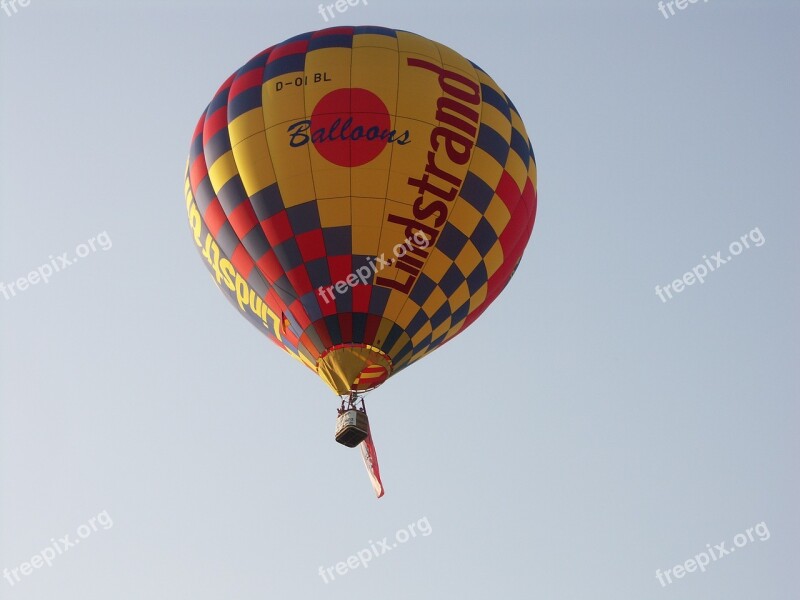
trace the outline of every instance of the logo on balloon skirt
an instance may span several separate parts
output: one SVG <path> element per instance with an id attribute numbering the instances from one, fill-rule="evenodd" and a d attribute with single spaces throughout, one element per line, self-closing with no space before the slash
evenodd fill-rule
<path id="1" fill-rule="evenodd" d="M 404 145 L 410 142 L 410 131 L 406 130 L 399 135 L 395 129 L 391 129 L 391 119 L 385 104 L 376 94 L 361 88 L 342 88 L 326 94 L 317 104 L 313 111 L 310 119 L 298 121 L 288 127 L 290 147 L 299 147 L 311 143 L 322 156 L 331 163 L 345 167 L 357 167 L 368 163 L 377 157 L 389 143 Z"/>

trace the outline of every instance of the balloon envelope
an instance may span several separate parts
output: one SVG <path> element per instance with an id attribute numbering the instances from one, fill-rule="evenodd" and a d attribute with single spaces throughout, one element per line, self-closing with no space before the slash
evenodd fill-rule
<path id="1" fill-rule="evenodd" d="M 238 310 L 279 346 L 313 370 L 338 394 L 371 389 L 462 332 L 491 304 L 512 277 L 530 236 L 536 212 L 536 164 L 524 125 L 512 102 L 483 70 L 451 49 L 413 33 L 378 27 L 339 27 L 298 35 L 255 56 L 221 86 L 199 121 L 191 145 L 185 183 L 186 205 L 193 238 L 216 283 Z"/>

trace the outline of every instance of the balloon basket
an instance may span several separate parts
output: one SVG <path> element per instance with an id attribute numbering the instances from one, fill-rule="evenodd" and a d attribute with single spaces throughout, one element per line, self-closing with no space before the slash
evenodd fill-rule
<path id="1" fill-rule="evenodd" d="M 338 411 L 336 426 L 335 438 L 337 442 L 350 448 L 358 446 L 362 442 L 370 435 L 369 422 L 364 405 L 363 398 L 358 398 L 354 392 L 348 400 L 343 401 L 341 408 Z M 360 408 L 355 405 L 358 400 L 362 403 Z"/>

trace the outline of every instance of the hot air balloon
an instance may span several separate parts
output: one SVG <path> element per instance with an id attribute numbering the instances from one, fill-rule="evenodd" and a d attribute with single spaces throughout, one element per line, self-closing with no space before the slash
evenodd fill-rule
<path id="1" fill-rule="evenodd" d="M 381 27 L 333 27 L 296 36 L 259 53 L 224 82 L 200 118 L 192 140 L 185 178 L 186 209 L 195 243 L 216 284 L 241 314 L 278 346 L 312 370 L 341 398 L 336 439 L 349 446 L 360 445 L 379 496 L 382 489 L 362 396 L 456 336 L 479 317 L 507 285 L 519 262 L 533 229 L 537 202 L 535 157 L 521 117 L 511 100 L 481 68 L 446 46 L 412 33 Z"/>

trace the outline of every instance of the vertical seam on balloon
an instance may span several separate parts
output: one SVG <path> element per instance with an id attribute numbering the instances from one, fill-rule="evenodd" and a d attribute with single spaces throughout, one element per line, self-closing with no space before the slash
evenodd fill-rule
<path id="1" fill-rule="evenodd" d="M 253 264 L 270 288 L 276 288 L 275 282 L 270 282 L 267 274 L 263 272 L 255 259 Z M 272 249 L 271 245 L 264 229 L 258 216 L 256 215 L 257 223 L 269 247 L 268 251 Z M 266 64 L 272 51 L 268 51 L 264 53 L 261 66 L 262 70 L 266 68 Z M 252 197 L 245 188 L 246 197 L 250 207 L 254 214 L 256 214 L 254 205 L 253 207 Z M 263 81 L 259 90 L 261 93 L 261 101 L 259 107 L 263 114 Z M 267 159 L 269 160 L 274 173 L 274 166 L 271 155 L 269 152 L 268 141 L 267 142 Z M 264 121 L 264 135 L 266 139 L 266 124 Z M 266 304 L 267 299 L 265 294 L 263 300 Z M 232 83 L 235 83 L 236 77 Z M 242 186 L 244 187 L 244 182 L 242 182 Z M 230 121 L 228 121 L 228 125 L 230 125 Z M 234 165 L 235 163 L 235 155 L 234 157 Z M 262 72 L 262 79 L 263 77 L 263 70 Z M 277 177 L 276 179 L 276 186 L 277 184 Z M 259 135 L 257 133 L 253 135 Z M 262 120 L 263 122 L 263 115 Z"/>
<path id="2" fill-rule="evenodd" d="M 394 144 L 386 144 L 390 147 L 389 167 L 387 172 L 386 185 L 384 199 L 384 206 L 383 217 L 381 223 L 380 240 L 383 236 L 383 229 L 388 216 L 387 214 L 389 209 L 388 204 L 389 201 L 388 194 L 394 157 Z M 397 60 L 397 80 L 395 101 L 394 110 L 394 126 L 397 125 L 400 90 L 400 82 L 399 82 L 401 67 L 401 53 L 400 49 L 399 38 L 395 38 L 397 46 L 396 52 Z"/>
<path id="3" fill-rule="evenodd" d="M 406 295 L 405 294 L 405 299 L 400 308 L 397 314 L 399 318 L 399 316 L 405 308 L 410 299 L 410 296 L 419 281 L 419 276 L 413 284 Z M 439 62 L 441 63 L 442 67 L 444 67 L 444 63 L 439 47 L 438 43 L 432 42 L 435 49 L 437 53 L 439 58 Z M 420 274 L 424 274 L 423 273 L 432 253 L 430 253 L 423 263 L 423 265 L 420 269 Z M 403 328 L 403 332 L 408 336 L 410 343 L 412 336 L 408 334 L 405 328 Z M 412 348 L 410 356 L 413 357 L 413 342 L 412 344 Z M 444 96 L 444 90 L 442 90 L 442 95 L 440 98 Z M 420 310 L 424 310 L 420 304 Z M 434 126 L 438 126 L 439 122 Z M 398 92 L 399 90 L 399 84 L 398 86 Z M 416 35 L 415 33 L 411 35 Z M 449 211 L 448 214 L 449 217 Z M 399 52 L 398 55 L 399 57 Z M 437 101 L 438 103 L 438 98 Z M 463 187 L 463 182 L 462 185 Z M 427 312 L 426 315 L 427 317 Z"/>
<path id="4" fill-rule="evenodd" d="M 400 93 L 399 88 L 399 83 L 401 60 L 400 48 L 399 43 L 399 39 L 395 37 L 397 46 L 396 48 L 397 64 L 397 82 L 393 117 L 394 121 L 393 126 L 397 126 L 399 98 Z M 388 193 L 390 181 L 390 175 L 387 174 L 384 196 L 384 217 L 381 223 L 381 237 L 383 233 L 383 224 L 385 223 L 388 201 Z M 391 173 L 392 164 L 394 157 L 394 144 L 387 144 L 390 152 L 388 173 Z"/>
<path id="5" fill-rule="evenodd" d="M 353 253 L 353 224 L 354 220 L 353 201 L 353 186 L 352 182 L 353 164 L 353 141 L 352 139 L 347 143 L 348 153 L 348 174 L 350 203 L 351 223 L 351 258 Z M 353 86 L 353 46 L 355 34 L 351 36 L 350 56 L 349 79 L 348 83 L 349 93 L 348 92 L 350 116 L 353 116 L 353 100 L 352 96 Z"/>
<path id="6" fill-rule="evenodd" d="M 309 124 L 309 131 L 312 135 L 306 148 L 311 182 L 313 193 L 313 199 L 308 202 L 313 202 L 319 216 L 320 214 L 320 199 L 317 190 L 315 178 L 314 165 L 312 158 L 313 132 L 311 128 L 313 113 L 313 108 L 309 109 L 308 105 L 307 84 L 304 83 L 302 92 L 303 96 L 303 103 L 304 115 Z M 304 82 L 307 72 L 307 61 L 310 53 L 307 47 L 304 56 L 303 72 Z M 318 310 L 323 319 L 325 315 L 318 296 L 315 292 L 313 296 L 317 305 Z M 313 327 L 313 321 L 303 305 L 303 309 L 309 321 L 309 327 Z M 330 267 L 328 263 L 328 279 L 331 284 Z M 320 216 L 320 233 L 323 234 L 323 229 Z M 328 251 L 327 247 L 325 247 L 325 256 L 327 261 Z M 308 272 L 305 261 L 302 261 L 307 274 Z M 323 247 L 325 245 L 324 234 L 323 235 Z M 319 362 L 317 359 L 316 366 L 318 368 Z M 294 230 L 292 232 L 296 238 Z"/>
<path id="7" fill-rule="evenodd" d="M 267 158 L 269 161 L 274 174 L 275 172 L 275 166 L 269 146 L 269 139 L 267 133 L 266 121 L 263 118 L 264 113 L 263 90 L 265 82 L 262 81 L 260 88 L 261 96 L 260 108 L 262 112 L 262 120 L 264 120 L 264 130 L 263 132 L 267 149 Z M 270 282 L 266 274 L 262 272 L 260 267 L 256 262 L 255 267 L 262 278 L 269 288 L 277 288 L 297 299 L 294 290 L 287 290 L 278 285 L 278 281 Z M 270 250 L 272 250 L 272 246 L 269 242 L 269 238 L 267 237 L 267 233 L 259 219 L 258 224 L 269 246 Z M 289 306 L 278 296 L 278 300 L 285 306 L 286 311 L 290 313 L 299 324 L 297 316 L 293 314 Z M 265 69 L 271 52 L 266 52 L 263 57 L 262 68 Z M 250 204 L 251 208 L 255 212 L 250 195 L 247 193 L 247 200 Z M 301 344 L 300 338 L 302 337 L 302 331 L 298 337 L 298 346 L 297 353 L 301 352 L 299 348 Z M 275 185 L 278 185 L 278 178 L 276 173 L 275 181 L 276 179 Z M 267 299 L 266 295 L 262 300 L 266 303 Z M 237 178 L 238 176 L 238 166 L 237 168 Z M 305 312 L 305 307 L 303 307 L 303 311 Z M 226 120 L 227 118 L 227 110 L 226 112 Z M 280 266 L 283 270 L 283 265 Z M 305 317 L 308 317 L 307 312 Z M 284 269 L 284 275 L 286 272 Z M 244 187 L 243 181 L 242 186 Z"/>
<path id="8" fill-rule="evenodd" d="M 386 144 L 389 148 L 390 154 L 384 196 L 384 207 L 382 218 L 380 224 L 378 243 L 378 251 L 380 248 L 380 241 L 383 239 L 384 227 L 386 223 L 389 209 L 389 201 L 388 194 L 394 157 L 394 144 Z M 393 127 L 397 125 L 400 90 L 401 52 L 399 37 L 395 37 L 396 42 L 397 72 L 397 80 L 395 100 L 393 115 L 394 119 Z M 384 319 L 397 326 L 397 321 L 394 319 L 388 319 L 384 314 L 378 315 L 381 319 L 381 325 Z M 370 304 L 372 295 L 374 292 L 374 283 L 370 291 Z M 386 348 L 387 355 L 391 348 Z M 371 314 L 368 307 L 367 314 Z"/>
<path id="9" fill-rule="evenodd" d="M 394 144 L 387 144 L 390 153 L 385 186 L 383 212 L 379 228 L 378 245 L 376 252 L 376 260 L 378 259 L 377 250 L 380 250 L 380 242 L 383 238 L 383 234 L 384 226 L 386 222 L 389 208 L 388 205 L 389 201 L 388 194 L 394 156 Z M 397 125 L 400 89 L 399 80 L 400 76 L 401 58 L 399 38 L 395 37 L 397 62 L 396 77 L 397 81 L 393 117 L 393 128 Z M 367 314 L 373 314 L 369 312 L 369 304 L 371 304 L 371 299 L 374 292 L 374 284 L 370 286 L 370 296 L 368 300 Z"/>
<path id="10" fill-rule="evenodd" d="M 266 121 L 264 118 L 264 123 L 265 127 L 264 132 L 265 141 L 267 148 L 267 153 L 273 172 L 275 175 L 275 185 L 277 185 L 280 194 L 279 179 L 273 158 L 269 142 L 268 129 L 266 125 Z M 296 300 L 298 299 L 294 290 L 287 290 L 280 287 L 277 280 L 272 283 L 272 287 L 278 288 L 290 295 Z M 264 98 L 264 85 L 267 83 L 262 81 L 261 90 L 261 104 L 262 118 L 264 117 L 265 109 L 263 98 Z M 264 68 L 266 71 L 268 59 L 271 53 L 268 53 L 264 58 Z M 286 271 L 283 265 L 278 260 L 284 275 L 286 275 Z M 266 237 L 267 233 L 263 225 L 259 222 Z M 271 243 L 269 249 L 273 249 Z M 279 45 L 274 48 L 276 49 L 281 46 Z M 288 304 L 286 309 L 289 310 Z M 284 206 L 283 210 L 286 210 Z M 268 236 L 267 239 L 269 241 Z"/>
<path id="11" fill-rule="evenodd" d="M 317 205 L 317 210 L 319 210 L 319 199 L 316 187 L 312 158 L 311 146 L 313 146 L 313 130 L 312 133 L 312 138 L 308 144 L 306 144 L 307 148 L 309 169 L 311 176 L 311 182 L 314 196 L 313 200 Z M 309 112 L 307 104 L 307 95 L 306 91 L 308 86 L 304 82 L 303 89 L 303 106 L 306 119 L 309 121 L 309 131 L 311 131 L 311 118 L 313 114 L 313 109 Z M 305 81 L 309 51 L 307 49 L 304 56 L 303 76 Z"/>
<path id="12" fill-rule="evenodd" d="M 350 266 L 351 272 L 354 268 L 353 261 L 355 240 L 354 217 L 353 174 L 353 141 L 352 139 L 347 143 L 348 155 L 348 193 L 350 200 L 349 204 L 350 218 L 350 235 L 351 239 L 350 254 Z M 350 116 L 352 117 L 353 113 L 353 99 L 352 95 L 353 87 L 353 47 L 355 39 L 355 33 L 351 36 L 349 78 L 348 85 L 349 90 L 348 96 Z M 354 306 L 354 294 L 352 286 L 348 291 L 350 298 L 351 329 L 350 336 L 352 340 L 352 317 Z M 339 326 L 344 340 L 344 332 L 341 331 L 341 322 Z"/>
<path id="13" fill-rule="evenodd" d="M 397 36 L 397 79 L 398 77 L 395 105 L 395 125 L 397 122 L 400 91 L 400 81 L 399 81 L 402 63 L 401 56 L 400 38 Z M 387 177 L 386 194 L 384 205 L 384 212 L 383 219 L 381 223 L 381 234 L 380 239 L 382 239 L 384 226 L 387 220 L 387 214 L 389 209 L 388 204 L 389 200 L 388 196 L 388 192 L 391 175 L 393 156 L 393 148 L 391 150 L 389 166 L 389 176 Z M 401 306 L 396 316 L 398 318 L 408 300 L 408 295 L 406 295 L 406 299 Z M 392 318 L 390 321 L 396 325 L 398 324 L 396 318 Z M 409 32 L 404 32 L 418 37 L 422 37 L 416 34 Z M 390 295 L 396 292 L 398 290 L 391 290 Z M 438 51 L 438 47 L 434 45 Z M 393 144 L 388 145 L 393 146 Z M 422 268 L 424 269 L 424 264 Z"/>
<path id="14" fill-rule="evenodd" d="M 261 96 L 260 108 L 264 127 L 263 133 L 265 142 L 267 149 L 267 159 L 269 160 L 272 170 L 275 175 L 275 184 L 278 188 L 280 194 L 280 188 L 274 162 L 272 156 L 269 145 L 268 130 L 265 117 L 264 94 L 264 87 L 266 83 L 263 79 L 263 73 L 262 75 L 262 83 L 260 88 Z M 266 230 L 259 218 L 259 225 L 267 240 L 271 250 L 273 250 L 272 244 L 269 241 Z M 269 52 L 264 55 L 262 68 L 266 70 L 268 61 L 271 54 L 271 52 Z M 277 281 L 272 283 L 273 287 L 277 287 Z M 280 47 L 280 43 L 274 47 L 276 48 Z M 257 264 L 257 268 L 261 268 Z"/>
<path id="15" fill-rule="evenodd" d="M 309 130 L 312 134 L 312 138 L 307 145 L 306 143 L 311 184 L 313 191 L 313 201 L 316 209 L 321 219 L 320 204 L 320 199 L 317 190 L 312 158 L 313 132 L 311 129 L 311 122 L 313 114 L 313 109 L 309 110 L 307 103 L 308 98 L 306 91 L 307 85 L 303 85 L 303 101 L 304 115 L 309 123 Z M 324 237 L 324 229 L 320 219 L 320 231 L 323 236 L 323 245 L 325 248 L 325 257 L 327 266 L 328 278 L 328 283 L 333 283 L 330 268 L 328 249 Z M 320 319 L 324 322 L 325 314 L 318 295 L 313 294 L 320 315 Z M 307 61 L 310 52 L 306 48 L 303 70 L 303 76 L 306 77 Z M 306 329 L 313 328 L 313 321 L 304 306 L 303 309 L 309 321 L 309 325 Z M 316 350 L 320 351 L 325 345 L 320 338 L 321 347 Z M 319 359 L 317 359 L 315 365 L 318 370 L 319 367 Z"/>

